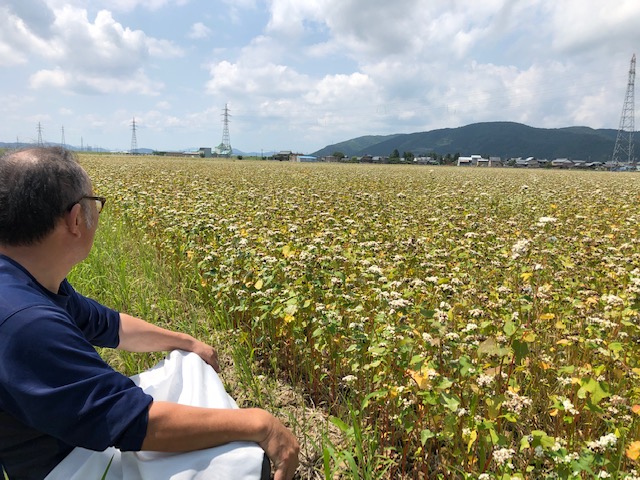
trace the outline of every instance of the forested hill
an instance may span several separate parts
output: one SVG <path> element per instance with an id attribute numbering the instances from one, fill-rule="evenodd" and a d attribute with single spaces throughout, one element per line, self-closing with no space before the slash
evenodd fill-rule
<path id="1" fill-rule="evenodd" d="M 364 136 L 327 146 L 313 154 L 319 156 L 330 155 L 336 152 L 341 152 L 349 157 L 366 155 L 379 156 L 388 156 L 396 149 L 401 155 L 406 151 L 418 156 L 434 152 L 443 155 L 449 154 L 495 156 L 504 158 L 521 157 L 535 157 L 541 159 L 565 158 L 582 160 L 601 161 L 610 160 L 613 152 L 617 131 L 612 129 L 594 129 L 587 127 L 572 127 L 552 129 L 536 128 L 513 122 L 488 122 L 468 125 L 464 127 L 440 129 L 427 132 L 381 136 Z M 635 144 L 640 140 L 640 134 L 635 132 Z"/>

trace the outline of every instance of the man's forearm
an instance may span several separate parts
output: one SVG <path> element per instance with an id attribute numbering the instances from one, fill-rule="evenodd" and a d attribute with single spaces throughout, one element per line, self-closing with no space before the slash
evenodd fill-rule
<path id="1" fill-rule="evenodd" d="M 224 444 L 235 441 L 251 441 L 259 443 L 266 438 L 269 426 L 270 416 L 267 412 L 259 409 L 216 409 L 186 406 L 167 402 L 153 402 L 149 409 L 149 418 L 146 437 L 142 446 L 142 450 L 149 450 L 170 452 L 198 450 Z"/>
<path id="2" fill-rule="evenodd" d="M 291 432 L 278 420 L 266 411 L 259 409 L 213 409 L 187 406 L 165 402 L 153 402 L 149 408 L 149 418 L 146 436 L 142 445 L 143 450 L 174 452 L 190 451 L 208 448 L 236 441 L 250 441 L 258 443 L 275 465 L 275 480 L 291 480 L 298 465 L 299 444 Z"/>
<path id="3" fill-rule="evenodd" d="M 140 319 L 124 313 L 120 313 L 120 330 L 119 330 L 120 342 L 118 348 L 124 350 L 134 352 L 167 351 L 177 349 L 190 351 L 194 343 L 195 339 L 189 335 L 164 329 Z"/>
<path id="4" fill-rule="evenodd" d="M 198 340 L 187 334 L 168 330 L 149 323 L 143 320 L 124 313 L 120 313 L 119 345 L 117 349 L 133 352 L 149 352 L 179 350 L 194 352 L 217 371 L 220 371 L 217 354 L 214 348 Z"/>

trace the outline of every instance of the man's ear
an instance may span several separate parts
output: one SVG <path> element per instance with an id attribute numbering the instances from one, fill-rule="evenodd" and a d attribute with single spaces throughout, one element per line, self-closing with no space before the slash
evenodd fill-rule
<path id="1" fill-rule="evenodd" d="M 67 228 L 71 234 L 76 236 L 80 236 L 81 232 L 80 227 L 80 223 L 82 220 L 82 206 L 77 202 L 71 209 L 64 218 L 66 223 Z"/>

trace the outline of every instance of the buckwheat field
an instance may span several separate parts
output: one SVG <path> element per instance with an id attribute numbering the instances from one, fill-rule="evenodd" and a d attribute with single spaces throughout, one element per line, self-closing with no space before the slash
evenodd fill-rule
<path id="1" fill-rule="evenodd" d="M 598 478 L 639 479 L 640 446 L 640 246 L 639 233 L 640 176 L 634 173 L 293 163 L 82 155 L 81 161 L 93 178 L 96 194 L 105 196 L 112 221 L 120 222 L 143 244 L 151 247 L 192 283 L 195 297 L 217 321 L 204 328 L 228 329 L 266 376 L 279 377 L 295 388 L 341 432 L 342 441 L 319 444 L 313 478 L 472 478 L 489 479 Z"/>

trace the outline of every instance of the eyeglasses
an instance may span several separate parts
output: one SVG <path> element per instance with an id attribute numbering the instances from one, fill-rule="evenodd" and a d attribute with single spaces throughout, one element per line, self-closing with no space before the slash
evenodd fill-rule
<path id="1" fill-rule="evenodd" d="M 79 200 L 73 203 L 69 206 L 67 210 L 70 211 L 73 207 L 76 204 L 85 199 L 93 200 L 95 203 L 98 214 L 100 214 L 103 209 L 106 202 L 106 198 L 105 197 L 97 196 L 82 196 Z"/>

